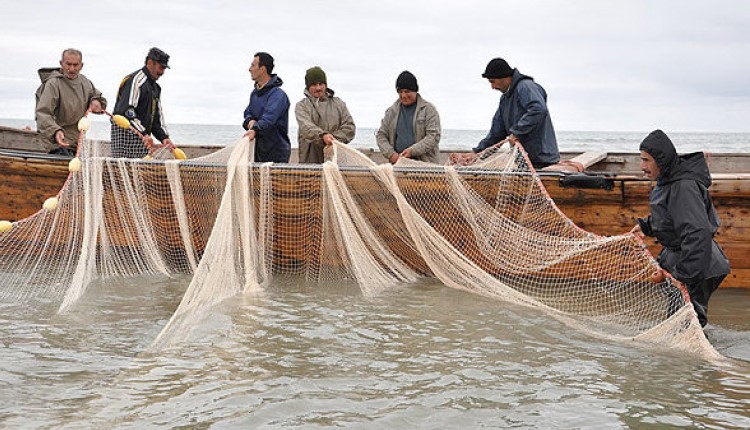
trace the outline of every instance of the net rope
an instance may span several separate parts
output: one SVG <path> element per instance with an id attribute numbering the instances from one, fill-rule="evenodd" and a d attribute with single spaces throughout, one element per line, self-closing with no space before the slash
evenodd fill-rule
<path id="1" fill-rule="evenodd" d="M 335 142 L 331 160 L 322 165 L 252 164 L 254 144 L 246 138 L 204 157 L 177 162 L 168 150 L 157 150 L 150 159 L 112 158 L 109 143 L 85 140 L 80 147 L 81 170 L 72 171 L 57 197 L 56 208 L 47 207 L 28 218 L 13 223 L 11 230 L 0 234 L 0 300 L 12 302 L 52 301 L 59 304 L 59 312 L 71 312 L 95 280 L 126 277 L 162 277 L 184 272 L 193 275 L 177 310 L 151 346 L 156 349 L 177 345 L 210 314 L 211 307 L 238 294 L 259 294 L 274 275 L 295 276 L 308 281 L 353 280 L 368 296 L 430 275 L 450 287 L 538 309 L 590 335 L 608 339 L 660 345 L 714 359 L 721 357 L 706 340 L 683 287 L 669 278 L 658 284 L 649 280 L 656 264 L 639 239 L 632 235 L 602 237 L 581 230 L 555 206 L 520 145 L 502 147 L 482 156 L 472 166 L 435 166 L 403 158 L 395 165 L 377 165 L 359 151 Z"/>

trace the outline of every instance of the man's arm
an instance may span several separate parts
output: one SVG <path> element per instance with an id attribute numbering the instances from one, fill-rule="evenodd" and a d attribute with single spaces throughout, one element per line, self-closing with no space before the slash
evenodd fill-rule
<path id="1" fill-rule="evenodd" d="M 157 139 L 163 143 L 170 138 L 164 121 L 163 112 L 161 105 L 161 100 L 157 98 L 157 102 L 155 107 L 156 111 L 154 114 L 154 121 L 152 125 L 152 133 Z"/>
<path id="2" fill-rule="evenodd" d="M 103 96 L 101 91 L 100 91 L 89 81 L 91 83 L 92 93 L 89 99 L 89 103 L 88 108 L 92 113 L 99 114 L 106 110 L 107 104 L 107 100 Z"/>
<path id="3" fill-rule="evenodd" d="M 250 100 L 246 108 L 243 113 L 243 120 L 242 125 L 245 130 L 251 130 L 255 122 L 255 119 L 251 113 L 251 109 L 253 100 L 251 94 Z"/>
<path id="4" fill-rule="evenodd" d="M 145 133 L 145 128 L 138 117 L 136 111 L 136 107 L 139 101 L 141 93 L 141 86 L 147 79 L 144 73 L 141 71 L 134 75 L 128 76 L 121 82 L 115 107 L 113 113 L 122 115 L 129 120 L 134 129 L 141 133 Z"/>
<path id="5" fill-rule="evenodd" d="M 36 108 L 35 116 L 36 116 L 37 129 L 44 139 L 55 144 L 60 144 L 60 139 L 56 138 L 57 131 L 60 131 L 59 135 L 62 135 L 62 141 L 64 144 L 64 137 L 63 128 L 56 122 L 54 114 L 60 100 L 59 88 L 55 85 L 53 81 L 48 81 L 44 87 Z"/>
<path id="6" fill-rule="evenodd" d="M 251 128 L 261 135 L 267 130 L 275 126 L 279 119 L 290 108 L 290 103 L 285 93 L 280 89 L 276 87 L 269 96 L 261 117 L 257 119 L 255 123 Z"/>
<path id="7" fill-rule="evenodd" d="M 337 106 L 339 110 L 340 120 L 339 128 L 332 133 L 331 133 L 335 139 L 343 143 L 349 143 L 354 139 L 356 131 L 356 127 L 352 117 L 344 101 L 338 100 Z"/>
<path id="8" fill-rule="evenodd" d="M 677 279 L 687 284 L 695 283 L 704 279 L 704 274 L 710 263 L 711 259 L 713 235 L 705 205 L 703 193 L 698 183 L 690 180 L 683 180 L 672 185 L 668 207 L 669 212 L 672 218 L 675 231 L 680 235 L 680 257 L 673 274 Z"/>
<path id="9" fill-rule="evenodd" d="M 653 237 L 654 235 L 651 225 L 651 215 L 645 218 L 637 218 L 637 224 L 638 230 L 646 236 Z"/>
<path id="10" fill-rule="evenodd" d="M 312 119 L 312 107 L 306 98 L 296 104 L 295 109 L 295 115 L 298 125 L 298 137 L 310 144 L 321 146 L 325 145 L 322 138 L 327 132 L 314 123 Z"/>
<path id="11" fill-rule="evenodd" d="M 393 120 L 393 116 L 398 114 L 394 112 L 393 106 L 385 112 L 384 118 L 381 121 L 381 125 L 376 134 L 376 142 L 382 154 L 389 162 L 394 163 L 398 159 L 398 155 L 394 149 L 394 144 L 395 136 L 391 136 L 390 131 L 390 125 Z"/>
<path id="12" fill-rule="evenodd" d="M 502 115 L 502 109 L 499 105 L 497 110 L 493 117 L 491 127 L 486 137 L 480 141 L 476 147 L 471 150 L 476 153 L 480 152 L 489 147 L 501 141 L 507 137 L 508 133 L 505 127 Z"/>

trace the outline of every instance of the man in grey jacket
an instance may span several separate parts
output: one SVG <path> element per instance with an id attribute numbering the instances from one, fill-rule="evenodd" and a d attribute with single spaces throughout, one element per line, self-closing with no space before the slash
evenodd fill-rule
<path id="1" fill-rule="evenodd" d="M 382 154 L 390 163 L 395 164 L 400 157 L 410 158 L 431 163 L 438 163 L 439 145 L 441 130 L 439 115 L 435 107 L 420 96 L 416 77 L 408 71 L 404 71 L 397 78 L 396 89 L 400 98 L 390 107 L 386 111 L 380 127 L 376 134 L 376 140 Z"/>
<path id="2" fill-rule="evenodd" d="M 89 109 L 94 113 L 101 113 L 106 107 L 106 99 L 102 97 L 102 93 L 80 72 L 83 66 L 82 55 L 81 51 L 72 48 L 64 50 L 61 57 L 59 69 L 42 68 L 38 71 L 43 83 L 37 91 L 37 99 L 35 115 L 37 125 L 37 129 L 50 152 L 74 155 L 77 148 L 79 131 L 77 127 L 78 122 Z"/>
<path id="3" fill-rule="evenodd" d="M 334 96 L 334 91 L 327 86 L 327 78 L 325 73 L 320 67 L 316 66 L 306 70 L 304 98 L 296 104 L 295 114 L 298 125 L 299 163 L 321 163 L 325 162 L 324 148 L 331 145 L 336 140 L 348 144 L 355 136 L 356 126 L 344 102 L 339 98 Z"/>

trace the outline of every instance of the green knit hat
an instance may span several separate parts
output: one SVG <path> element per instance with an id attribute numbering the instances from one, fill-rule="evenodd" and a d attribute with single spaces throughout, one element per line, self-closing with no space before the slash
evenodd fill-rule
<path id="1" fill-rule="evenodd" d="M 306 72 L 305 79 L 306 88 L 310 88 L 314 84 L 318 83 L 322 83 L 327 85 L 327 81 L 325 72 L 318 66 L 310 67 Z"/>

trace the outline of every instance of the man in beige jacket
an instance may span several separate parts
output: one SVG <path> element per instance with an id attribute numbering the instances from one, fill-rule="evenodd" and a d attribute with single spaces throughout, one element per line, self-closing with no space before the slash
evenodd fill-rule
<path id="1" fill-rule="evenodd" d="M 431 163 L 438 163 L 439 145 L 441 130 L 439 115 L 435 107 L 419 95 L 417 79 L 412 73 L 405 71 L 397 77 L 396 86 L 399 98 L 392 106 L 387 109 L 380 128 L 376 134 L 376 140 L 382 154 L 390 163 L 395 164 L 400 157 L 410 158 Z"/>
<path id="2" fill-rule="evenodd" d="M 339 98 L 334 96 L 334 91 L 327 87 L 327 79 L 324 71 L 320 67 L 316 66 L 306 70 L 305 81 L 306 88 L 304 92 L 305 98 L 297 103 L 295 109 L 295 114 L 298 126 L 299 163 L 321 163 L 325 162 L 324 148 L 332 144 L 334 139 L 344 143 L 349 143 L 355 136 L 356 126 L 344 102 Z"/>
<path id="3" fill-rule="evenodd" d="M 79 131 L 77 127 L 78 122 L 89 108 L 93 113 L 101 113 L 106 107 L 106 99 L 102 97 L 102 92 L 95 88 L 92 82 L 80 73 L 83 66 L 82 53 L 75 49 L 67 49 L 63 51 L 59 70 L 44 68 L 38 71 L 43 83 L 37 92 L 37 100 L 35 116 L 38 130 L 43 140 L 47 145 L 50 152 L 68 154 L 76 154 Z"/>

